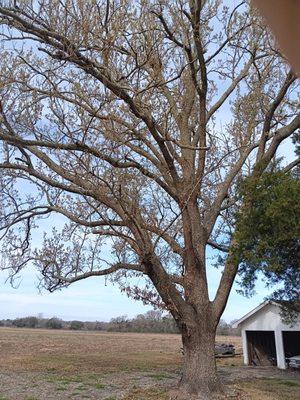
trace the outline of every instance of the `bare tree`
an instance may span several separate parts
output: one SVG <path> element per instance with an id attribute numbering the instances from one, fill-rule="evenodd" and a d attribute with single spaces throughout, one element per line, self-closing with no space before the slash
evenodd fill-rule
<path id="1" fill-rule="evenodd" d="M 3 268 L 10 268 L 12 277 L 31 261 L 41 271 L 43 285 L 51 291 L 92 276 L 112 276 L 130 296 L 160 306 L 164 305 L 172 314 L 182 334 L 184 352 L 183 369 L 180 385 L 182 393 L 196 393 L 199 398 L 211 398 L 213 392 L 220 389 L 214 357 L 215 332 L 238 271 L 239 253 L 234 231 L 234 212 L 243 207 L 235 193 L 238 177 L 262 174 L 274 157 L 280 144 L 300 127 L 300 116 L 297 112 L 296 90 L 297 82 L 256 13 L 243 1 L 234 8 L 224 6 L 221 0 L 132 1 L 128 0 L 21 0 L 17 2 L 1 1 L 0 11 L 2 30 L 0 136 L 2 149 L 1 172 L 1 219 Z M 30 247 L 32 231 L 38 226 L 38 220 L 57 213 L 66 219 L 65 228 L 45 234 L 43 248 Z M 223 272 L 214 298 L 210 298 L 207 277 L 207 247 L 222 254 L 219 265 Z M 145 278 L 145 286 L 134 284 L 141 276 Z M 112 249 L 107 258 L 107 246 Z"/>

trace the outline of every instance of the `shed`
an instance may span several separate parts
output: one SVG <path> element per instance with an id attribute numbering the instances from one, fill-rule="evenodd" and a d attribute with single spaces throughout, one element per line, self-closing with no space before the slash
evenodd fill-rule
<path id="1" fill-rule="evenodd" d="M 234 327 L 240 327 L 242 335 L 244 362 L 247 365 L 274 365 L 282 369 L 287 369 L 286 358 L 294 356 L 300 355 L 300 312 L 298 320 L 291 326 L 285 323 L 281 317 L 281 308 L 280 304 L 272 301 L 266 301 L 247 314 L 239 320 L 235 322 Z"/>

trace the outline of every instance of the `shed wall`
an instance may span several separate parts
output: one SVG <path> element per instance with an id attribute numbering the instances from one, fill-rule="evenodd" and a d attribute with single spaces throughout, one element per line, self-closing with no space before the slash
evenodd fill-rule
<path id="1" fill-rule="evenodd" d="M 275 336 L 275 340 L 277 359 L 277 366 L 282 369 L 286 369 L 285 356 L 284 346 L 283 339 L 283 331 L 288 332 L 300 332 L 300 316 L 297 323 L 292 327 L 285 324 L 281 319 L 280 312 L 280 308 L 274 304 L 268 304 L 262 308 L 258 311 L 242 322 L 240 325 L 242 333 L 243 344 L 244 362 L 245 364 L 249 364 L 249 358 L 247 336 L 246 331 L 273 331 Z"/>
<path id="2" fill-rule="evenodd" d="M 280 314 L 280 310 L 278 306 L 272 304 L 268 304 L 256 313 L 251 316 L 246 320 L 241 323 L 242 330 L 255 330 L 260 331 L 265 330 L 269 331 L 273 330 L 273 331 L 277 330 L 284 331 L 300 331 L 300 320 L 292 327 L 287 325 L 282 322 Z"/>

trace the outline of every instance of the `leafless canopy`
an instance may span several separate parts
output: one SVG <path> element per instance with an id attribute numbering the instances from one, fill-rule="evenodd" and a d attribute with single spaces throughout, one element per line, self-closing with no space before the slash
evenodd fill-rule
<path id="1" fill-rule="evenodd" d="M 220 0 L 131 1 L 127 0 L 21 0 L 16 2 L 0 1 L 1 40 L 0 101 L 0 132 L 1 152 L 0 173 L 1 189 L 0 224 L 4 267 L 16 272 L 32 261 L 42 273 L 44 284 L 50 291 L 88 277 L 112 274 L 132 296 L 160 305 L 161 298 L 179 323 L 191 324 L 195 314 L 208 315 L 215 327 L 223 311 L 240 261 L 231 255 L 234 244 L 233 212 L 239 205 L 234 195 L 238 176 L 262 173 L 274 157 L 280 143 L 300 127 L 296 92 L 297 82 L 261 21 L 245 1 L 230 8 Z M 222 276 L 215 298 L 210 301 L 208 293 L 206 252 L 209 247 L 226 254 Z M 42 247 L 35 249 L 30 246 L 32 233 L 41 219 L 51 215 L 61 215 L 66 222 L 65 228 L 46 233 Z M 127 285 L 129 277 L 146 276 L 146 288 Z"/>

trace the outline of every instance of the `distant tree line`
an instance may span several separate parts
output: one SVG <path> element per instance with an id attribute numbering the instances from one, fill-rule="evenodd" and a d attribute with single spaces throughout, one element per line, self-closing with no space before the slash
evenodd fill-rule
<path id="1" fill-rule="evenodd" d="M 85 321 L 85 322 L 77 320 L 69 321 L 65 321 L 56 317 L 48 318 L 29 316 L 21 318 L 0 320 L 0 327 L 36 328 L 45 329 L 64 329 L 77 330 L 96 331 L 119 332 L 159 333 L 179 333 L 178 329 L 172 316 L 161 311 L 150 310 L 144 314 L 140 314 L 131 319 L 126 315 L 120 316 L 113 318 L 108 322 L 98 321 Z M 233 325 L 221 320 L 219 324 L 217 333 L 220 335 L 239 335 L 241 332 L 231 327 Z"/>
<path id="2" fill-rule="evenodd" d="M 144 333 L 148 332 L 153 333 L 179 333 L 178 329 L 172 316 L 159 311 L 150 310 L 146 313 L 137 315 L 134 319 L 129 319 L 126 315 L 117 317 L 111 319 L 106 328 L 107 331 L 126 332 L 139 332 Z"/>

